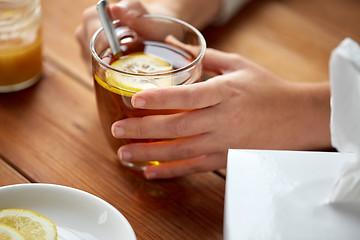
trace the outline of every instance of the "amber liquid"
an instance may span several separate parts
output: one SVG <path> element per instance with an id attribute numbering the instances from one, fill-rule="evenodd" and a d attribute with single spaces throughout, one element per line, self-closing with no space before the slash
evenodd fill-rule
<path id="1" fill-rule="evenodd" d="M 0 41 L 1 46 L 0 47 L 0 87 L 12 86 L 18 84 L 34 79 L 39 78 L 42 70 L 41 38 L 40 35 L 35 39 L 35 41 L 29 44 L 28 43 L 24 44 L 22 39 L 3 42 Z"/>
<path id="2" fill-rule="evenodd" d="M 169 139 L 117 139 L 112 136 L 111 131 L 111 127 L 114 122 L 122 119 L 134 117 L 142 117 L 150 115 L 166 115 L 181 112 L 183 110 L 158 110 L 136 109 L 131 106 L 131 97 L 128 93 L 123 95 L 115 93 L 101 86 L 99 81 L 106 82 L 106 79 L 101 79 L 99 75 L 95 74 L 94 77 L 94 83 L 100 119 L 107 138 L 114 152 L 116 153 L 120 146 L 132 143 L 146 142 L 163 141 Z M 153 55 L 171 64 L 173 69 L 177 69 L 187 65 L 194 60 L 194 57 L 190 54 L 173 46 L 164 43 L 152 42 L 143 42 L 143 43 L 133 46 L 123 48 L 123 55 L 125 55 L 141 51 L 145 53 Z M 101 56 L 103 60 L 111 64 L 115 59 L 107 49 Z M 142 162 L 136 163 L 135 170 L 138 166 L 140 170 L 142 166 L 151 165 L 156 165 L 160 163 L 156 161 L 152 162 Z"/>

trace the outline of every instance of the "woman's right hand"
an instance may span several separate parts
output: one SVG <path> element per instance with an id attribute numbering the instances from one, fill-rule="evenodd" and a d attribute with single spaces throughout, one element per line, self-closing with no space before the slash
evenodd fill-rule
<path id="1" fill-rule="evenodd" d="M 330 94 L 329 83 L 295 83 L 286 81 L 273 74 L 256 64 L 236 54 L 229 54 L 208 48 L 204 60 L 204 68 L 221 74 L 206 81 L 189 85 L 176 86 L 143 90 L 135 94 L 132 99 L 132 104 L 135 108 L 150 109 L 186 109 L 190 111 L 169 115 L 156 115 L 139 118 L 128 118 L 114 123 L 112 129 L 113 135 L 118 138 L 155 139 L 175 139 L 171 141 L 164 141 L 149 143 L 135 143 L 122 146 L 119 150 L 119 156 L 122 161 L 136 162 L 141 161 L 162 161 L 167 162 L 156 166 L 148 166 L 144 173 L 147 178 L 170 178 L 198 172 L 210 171 L 226 167 L 227 152 L 228 148 L 253 149 L 289 149 L 294 150 L 317 149 L 330 147 L 330 133 L 329 129 L 330 111 Z"/>

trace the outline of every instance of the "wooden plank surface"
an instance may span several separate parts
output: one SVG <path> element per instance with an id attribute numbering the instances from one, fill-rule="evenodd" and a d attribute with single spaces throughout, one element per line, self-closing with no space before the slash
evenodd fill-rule
<path id="1" fill-rule="evenodd" d="M 81 22 L 83 10 L 88 6 L 95 4 L 97 0 L 60 1 L 56 0 L 43 0 L 44 70 L 44 77 L 38 84 L 22 92 L 0 95 L 0 157 L 0 186 L 31 181 L 60 184 L 77 188 L 93 193 L 111 204 L 124 214 L 134 229 L 138 239 L 222 239 L 223 214 L 225 183 L 223 178 L 213 173 L 196 174 L 176 179 L 157 181 L 147 181 L 138 174 L 122 167 L 111 152 L 102 133 L 96 109 L 91 77 L 80 55 L 80 50 L 74 34 L 76 26 Z M 232 19 L 226 26 L 220 27 L 211 26 L 203 31 L 209 46 L 222 50 L 241 54 L 260 64 L 289 81 L 307 81 L 312 82 L 328 80 L 328 62 L 331 50 L 345 37 L 349 36 L 360 42 L 360 29 L 357 25 L 360 21 L 360 3 L 356 0 L 307 0 L 253 0 Z M 218 174 L 225 176 L 227 171 L 221 170 Z"/>
<path id="2" fill-rule="evenodd" d="M 92 83 L 88 68 L 81 57 L 80 48 L 75 36 L 76 27 L 82 22 L 82 16 L 83 12 L 86 8 L 95 4 L 99 1 L 95 0 L 78 0 L 75 2 L 68 0 L 59 1 L 57 0 L 42 0 L 43 20 L 44 53 L 48 59 L 57 63 L 57 66 L 62 68 L 63 70 L 68 71 L 74 76 L 87 84 L 92 85 Z"/>
<path id="3" fill-rule="evenodd" d="M 329 32 L 340 34 L 344 37 L 349 37 L 359 42 L 360 38 L 360 32 L 359 25 L 360 13 L 359 8 L 360 2 L 357 0 L 308 0 L 304 1 L 298 0 L 279 0 L 283 3 L 291 8 L 298 13 L 303 15 L 310 20 L 315 23 L 321 25 L 328 29 Z"/>
<path id="4" fill-rule="evenodd" d="M 20 166 L 22 171 L 36 182 L 52 183 L 75 187 L 92 193 L 107 201 L 121 211 L 133 227 L 139 239 L 217 239 L 221 239 L 222 233 L 223 209 L 225 181 L 213 173 L 197 174 L 192 176 L 164 181 L 146 181 L 143 177 L 120 166 L 105 141 L 98 119 L 91 79 L 82 61 L 74 34 L 75 27 L 79 24 L 83 8 L 90 5 L 90 1 L 81 1 L 71 5 L 69 1 L 50 1 L 43 1 L 44 21 L 43 25 L 44 43 L 44 78 L 34 87 L 18 93 L 0 95 L 0 133 L 0 151 L 13 165 Z"/>
<path id="5" fill-rule="evenodd" d="M 323 0 L 311 0 L 307 1 L 291 0 L 252 0 L 225 26 L 217 27 L 210 27 L 204 30 L 204 34 L 210 47 L 226 51 L 239 53 L 260 64 L 284 78 L 293 81 L 307 81 L 312 82 L 328 80 L 328 63 L 331 50 L 339 44 L 342 39 L 348 36 L 360 41 L 360 31 L 358 27 L 359 17 L 359 1 L 353 0 L 331 0 L 331 2 Z M 82 13 L 85 8 L 98 2 L 94 0 L 80 0 L 69 9 L 67 1 L 48 0 L 43 2 L 44 24 L 45 54 L 88 84 L 92 84 L 88 71 L 80 56 L 80 50 L 74 35 L 75 28 L 82 21 Z M 63 16 L 71 16 L 69 19 Z"/>
<path id="6" fill-rule="evenodd" d="M 182 178 L 164 181 L 147 181 L 142 176 L 123 167 L 118 163 L 109 148 L 101 130 L 92 89 L 87 87 L 60 71 L 50 63 L 45 62 L 45 70 L 44 78 L 35 86 L 20 93 L 0 95 L 0 111 L 3 116 L 0 120 L 0 152 L 9 159 L 13 165 L 20 166 L 23 172 L 36 182 L 52 183 L 75 187 L 92 193 L 104 199 L 121 211 L 133 227 L 139 239 L 168 239 L 169 235 L 177 238 L 206 239 L 220 239 L 222 235 L 223 205 L 225 181 L 212 173 L 198 174 Z"/>
<path id="7" fill-rule="evenodd" d="M 29 183 L 29 180 L 27 179 L 16 170 L 7 163 L 3 156 L 0 156 L 0 187 L 14 184 Z"/>
<path id="8" fill-rule="evenodd" d="M 287 0 L 277 1 L 271 0 L 252 1 L 233 18 L 226 27 L 210 27 L 204 32 L 209 46 L 215 48 L 230 52 L 236 52 L 258 63 L 278 75 L 290 81 L 302 81 L 315 82 L 328 80 L 328 64 L 331 51 L 347 36 L 354 36 L 356 41 L 360 41 L 360 31 L 358 25 L 360 19 L 358 11 L 348 10 L 352 8 L 359 9 L 360 2 L 351 0 L 337 1 L 309 1 Z M 329 7 L 333 2 L 335 6 Z M 327 14 L 324 9 L 328 10 Z"/>

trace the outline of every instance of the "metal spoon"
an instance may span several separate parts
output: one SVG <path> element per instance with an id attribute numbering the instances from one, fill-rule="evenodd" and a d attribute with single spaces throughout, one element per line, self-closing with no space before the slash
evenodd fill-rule
<path id="1" fill-rule="evenodd" d="M 112 54 L 116 57 L 117 55 L 120 51 L 120 47 L 119 43 L 115 34 L 115 30 L 111 20 L 110 19 L 108 11 L 107 4 L 108 4 L 106 0 L 100 0 L 97 4 L 97 10 L 99 17 L 101 23 L 104 29 Z"/>

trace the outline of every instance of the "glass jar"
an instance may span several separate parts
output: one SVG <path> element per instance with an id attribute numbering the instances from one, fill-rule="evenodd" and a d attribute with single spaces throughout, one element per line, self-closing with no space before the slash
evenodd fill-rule
<path id="1" fill-rule="evenodd" d="M 42 58 L 41 47 L 42 43 L 41 32 L 41 5 L 40 0 L 0 0 L 0 92 L 11 92 L 21 90 L 31 86 L 39 80 L 42 70 Z"/>

